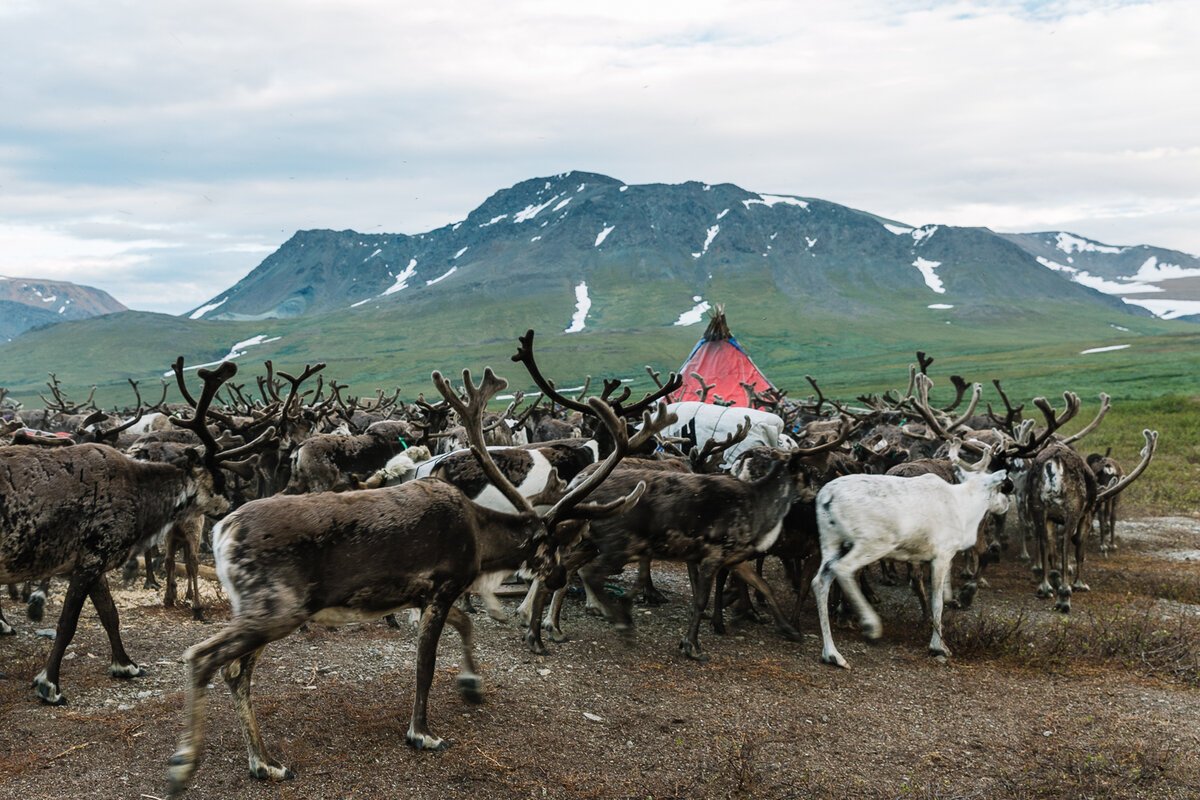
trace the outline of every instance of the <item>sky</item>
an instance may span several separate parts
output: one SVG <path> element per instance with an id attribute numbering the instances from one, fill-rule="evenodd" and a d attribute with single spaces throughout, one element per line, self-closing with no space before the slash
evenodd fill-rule
<path id="1" fill-rule="evenodd" d="M 910 224 L 977 225 L 1005 232 L 1064 230 L 1112 245 L 1150 244 L 1200 255 L 1200 4 L 1192 0 L 1007 1 L 1003 0 L 604 0 L 450 0 L 142 1 L 0 0 L 0 275 L 71 281 L 103 289 L 130 308 L 176 314 L 202 305 L 242 278 L 299 229 L 417 234 L 460 220 L 493 193 L 526 179 L 582 169 L 631 183 L 729 182 L 753 192 L 818 197 Z"/>

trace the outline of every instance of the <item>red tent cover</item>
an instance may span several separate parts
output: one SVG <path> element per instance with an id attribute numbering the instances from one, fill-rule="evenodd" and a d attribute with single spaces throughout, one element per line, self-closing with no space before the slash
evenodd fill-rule
<path id="1" fill-rule="evenodd" d="M 714 403 L 718 396 L 725 405 L 732 401 L 733 406 L 750 407 L 749 399 L 741 383 L 749 384 L 760 394 L 774 387 L 731 335 L 722 307 L 718 307 L 710 314 L 711 319 L 704 335 L 679 371 L 684 380 L 682 387 L 672 398 L 674 402 L 700 400 L 700 383 L 691 373 L 700 374 L 706 385 L 716 384 L 708 393 L 707 402 Z"/>

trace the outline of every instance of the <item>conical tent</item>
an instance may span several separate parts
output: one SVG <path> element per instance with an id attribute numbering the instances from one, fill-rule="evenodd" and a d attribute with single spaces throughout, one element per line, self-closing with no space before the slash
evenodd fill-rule
<path id="1" fill-rule="evenodd" d="M 742 383 L 752 386 L 756 392 L 762 393 L 774 387 L 757 367 L 732 335 L 725 317 L 723 306 L 716 306 L 710 313 L 710 320 L 704 335 L 679 371 L 684 380 L 682 387 L 672 398 L 676 402 L 702 399 L 701 384 L 696 375 L 703 379 L 704 385 L 712 385 L 705 400 L 710 403 L 719 402 L 744 407 L 750 407 L 749 399 Z"/>

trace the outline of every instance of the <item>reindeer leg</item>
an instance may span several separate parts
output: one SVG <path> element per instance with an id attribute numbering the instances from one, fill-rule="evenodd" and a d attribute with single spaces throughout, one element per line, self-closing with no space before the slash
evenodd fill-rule
<path id="1" fill-rule="evenodd" d="M 199 526 L 186 538 L 184 546 L 185 550 L 185 565 L 188 586 L 187 595 L 190 596 L 193 619 L 203 621 L 203 607 L 200 596 L 199 583 L 199 537 L 203 529 L 203 520 L 200 520 Z"/>
<path id="2" fill-rule="evenodd" d="M 443 750 L 449 744 L 427 731 L 427 700 L 435 668 L 437 644 L 453 603 L 453 599 L 434 599 L 426 606 L 422 614 L 418 628 L 416 682 L 413 710 L 406 738 L 409 744 L 418 750 Z"/>
<path id="3" fill-rule="evenodd" d="M 931 577 L 932 635 L 929 647 L 929 651 L 932 656 L 948 658 L 951 652 L 942 639 L 942 618 L 945 593 L 947 588 L 951 564 L 947 560 L 936 556 L 931 562 Z"/>
<path id="4" fill-rule="evenodd" d="M 3 614 L 2 608 L 0 608 L 0 635 L 11 635 L 15 634 L 15 631 L 7 621 Z"/>
<path id="5" fill-rule="evenodd" d="M 925 585 L 924 566 L 923 562 L 908 562 L 909 574 L 908 578 L 910 587 L 917 598 L 921 607 L 923 620 L 932 625 L 932 617 Z"/>
<path id="6" fill-rule="evenodd" d="M 457 689 L 465 701 L 474 704 L 482 703 L 484 698 L 481 690 L 482 682 L 477 672 L 477 668 L 474 656 L 472 625 L 469 618 L 458 609 L 452 606 L 447 616 L 446 622 L 452 626 L 458 633 L 462 643 L 463 653 L 463 666 L 456 680 Z"/>
<path id="7" fill-rule="evenodd" d="M 1083 568 L 1086 546 L 1086 532 L 1081 522 L 1077 528 L 1072 540 L 1074 545 L 1075 555 L 1075 571 L 1074 580 L 1071 586 L 1072 590 L 1077 591 L 1090 591 L 1090 587 L 1083 580 Z"/>
<path id="8" fill-rule="evenodd" d="M 715 575 L 720 563 L 707 558 L 696 567 L 696 576 L 693 588 L 693 604 L 691 617 L 687 634 L 680 644 L 680 650 L 689 658 L 702 662 L 707 662 L 710 658 L 701 651 L 698 641 L 699 628 L 704 611 L 707 606 Z"/>
<path id="9" fill-rule="evenodd" d="M 829 615 L 829 597 L 831 585 L 834 579 L 834 566 L 837 557 L 835 555 L 823 560 L 817 573 L 812 579 L 811 584 L 816 602 L 823 645 L 821 659 L 823 663 L 833 664 L 849 670 L 849 664 L 837 649 L 833 641 Z"/>
<path id="10" fill-rule="evenodd" d="M 33 686 L 39 699 L 50 705 L 62 705 L 66 703 L 66 697 L 58 692 L 59 674 L 62 658 L 75 633 L 83 604 L 95 579 L 91 576 L 86 576 L 76 573 L 71 579 L 65 595 L 56 630 L 56 635 L 44 668 L 33 680 Z"/>
<path id="11" fill-rule="evenodd" d="M 1048 598 L 1054 596 L 1055 588 L 1054 582 L 1057 577 L 1057 572 L 1052 568 L 1054 555 L 1053 544 L 1056 533 L 1055 524 L 1052 520 L 1046 519 L 1041 521 L 1038 532 L 1037 544 L 1038 560 L 1041 570 L 1041 581 L 1037 590 L 1037 597 L 1042 598 Z"/>
<path id="12" fill-rule="evenodd" d="M 105 578 L 101 575 L 93 584 L 89 592 L 90 597 L 109 639 L 112 656 L 110 667 L 110 673 L 113 677 L 124 678 L 143 677 L 147 673 L 132 661 L 124 649 L 119 630 L 119 616 Z"/>
<path id="13" fill-rule="evenodd" d="M 184 655 L 188 668 L 187 691 L 184 726 L 176 751 L 168 761 L 168 797 L 176 797 L 186 789 L 201 759 L 203 743 L 204 704 L 208 685 L 218 668 L 254 653 L 270 642 L 284 637 L 303 622 L 304 617 L 299 615 L 280 623 L 261 622 L 247 617 L 235 618 L 229 625 L 212 637 L 189 649 Z M 245 679 L 245 705 L 239 705 L 238 694 L 234 695 L 243 732 L 257 729 L 249 699 L 249 674 Z M 240 680 L 239 674 L 230 675 L 232 668 L 227 674 L 227 680 Z M 286 768 L 278 767 L 281 771 L 273 777 L 283 779 Z M 249 752 L 253 769 L 255 752 Z M 243 719 L 243 714 L 248 715 L 248 721 Z M 265 766 L 274 766 L 264 761 Z"/>
<path id="14" fill-rule="evenodd" d="M 250 776 L 262 780 L 278 781 L 294 778 L 294 773 L 269 755 L 263 742 L 252 704 L 250 694 L 253 670 L 263 651 L 262 646 L 226 665 L 221 672 L 232 696 L 243 738 L 247 748 L 249 772 Z"/>
<path id="15" fill-rule="evenodd" d="M 1069 563 L 1071 554 L 1070 540 L 1072 531 L 1076 529 L 1080 521 L 1076 519 L 1068 518 L 1062 526 L 1061 557 L 1060 564 L 1062 572 L 1051 575 L 1051 582 L 1055 585 L 1057 599 L 1055 609 L 1063 613 L 1069 613 L 1071 605 L 1072 588 L 1070 584 L 1070 567 Z"/>
<path id="16" fill-rule="evenodd" d="M 743 561 L 731 568 L 734 573 L 748 586 L 752 587 L 763 596 L 781 634 L 791 641 L 801 641 L 803 637 L 783 614 L 774 595 L 766 581 L 758 574 L 749 561 Z"/>
<path id="17" fill-rule="evenodd" d="M 641 588 L 640 599 L 643 604 L 657 606 L 669 602 L 666 596 L 653 585 L 651 574 L 651 558 L 643 555 L 639 560 L 639 572 L 638 581 Z"/>
<path id="18" fill-rule="evenodd" d="M 727 633 L 724 623 L 724 594 L 729 572 L 728 568 L 723 567 L 716 573 L 714 591 L 714 600 L 711 623 L 714 634 L 723 636 Z M 689 569 L 690 577 L 694 577 Z"/>
<path id="19" fill-rule="evenodd" d="M 174 607 L 177 600 L 177 589 L 175 581 L 176 565 L 176 551 L 180 544 L 180 533 L 178 529 L 178 523 L 174 523 L 170 528 L 165 538 L 164 545 L 164 579 L 166 585 L 163 602 L 164 607 Z M 147 575 L 152 574 L 149 564 L 149 551 L 147 551 Z"/>
<path id="20" fill-rule="evenodd" d="M 146 576 L 144 586 L 145 589 L 158 589 L 160 586 L 155 575 L 155 563 L 160 557 L 157 545 L 152 545 L 144 552 L 144 561 Z"/>
<path id="21" fill-rule="evenodd" d="M 28 619 L 33 622 L 40 622 L 44 616 L 44 611 L 50 590 L 50 578 L 46 578 L 37 584 L 37 588 L 32 591 L 27 599 L 26 614 Z"/>
<path id="22" fill-rule="evenodd" d="M 524 641 L 528 649 L 535 655 L 545 655 L 547 650 L 542 640 L 541 632 L 543 623 L 542 613 L 545 605 L 545 601 L 548 591 L 543 581 L 535 580 L 529 589 L 534 595 L 530 604 L 530 613 L 529 624 L 524 634 Z M 555 593 L 556 600 L 559 593 L 565 593 L 565 587 Z"/>

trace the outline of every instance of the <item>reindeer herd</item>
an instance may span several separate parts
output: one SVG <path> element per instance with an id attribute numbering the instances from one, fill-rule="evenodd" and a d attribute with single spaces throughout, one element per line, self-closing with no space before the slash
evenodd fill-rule
<path id="1" fill-rule="evenodd" d="M 517 391 L 502 413 L 487 410 L 509 384 L 487 368 L 478 383 L 466 370 L 458 387 L 435 371 L 437 401 L 350 397 L 315 364 L 296 376 L 267 368 L 254 387 L 237 383 L 233 362 L 195 372 L 201 390 L 194 397 L 182 357 L 173 366 L 182 403 L 145 403 L 133 382 L 137 405 L 117 423 L 90 403 L 72 403 L 52 374 L 44 409 L 31 412 L 0 398 L 0 579 L 37 619 L 52 575 L 67 580 L 53 645 L 32 687 L 43 704 L 63 704 L 59 670 L 85 600 L 90 598 L 111 643 L 111 675 L 129 679 L 145 674 L 125 650 L 107 574 L 123 565 L 132 580 L 144 554 L 147 580 L 154 580 L 154 553 L 165 551 L 167 605 L 175 604 L 175 548 L 184 549 L 192 613 L 201 617 L 197 562 L 209 526 L 215 572 L 232 605 L 232 618 L 219 632 L 188 650 L 184 731 L 167 770 L 173 797 L 189 786 L 203 751 L 203 708 L 207 687 L 218 670 L 231 691 L 253 776 L 273 781 L 293 776 L 264 746 L 251 701 L 251 677 L 265 646 L 306 625 L 366 622 L 409 609 L 417 621 L 416 687 L 407 740 L 417 750 L 446 747 L 429 729 L 426 706 L 440 633 L 448 622 L 462 638 L 463 656 L 457 689 L 468 702 L 482 698 L 468 611 L 476 594 L 494 617 L 508 616 L 494 592 L 514 572 L 530 582 L 518 611 L 528 649 L 545 654 L 544 630 L 555 643 L 567 640 L 560 617 L 570 582 L 581 581 L 588 605 L 624 631 L 632 628 L 631 597 L 663 602 L 651 579 L 653 561 L 683 562 L 692 581 L 690 618 L 679 648 L 686 657 L 704 661 L 698 633 L 710 603 L 713 631 L 722 634 L 727 603 L 749 611 L 759 597 L 786 638 L 800 641 L 797 609 L 813 589 L 826 663 L 849 667 L 833 642 L 829 610 L 842 602 L 854 610 L 868 639 L 882 632 L 866 567 L 877 562 L 893 573 L 902 562 L 931 629 L 930 654 L 949 656 L 942 634 L 943 608 L 971 604 L 986 564 L 997 558 L 1007 530 L 1015 531 L 1025 558 L 1032 540 L 1038 594 L 1068 613 L 1074 592 L 1084 591 L 1085 549 L 1095 519 L 1103 554 L 1113 550 L 1116 497 L 1152 460 L 1158 434 L 1146 429 L 1140 463 L 1126 472 L 1107 454 L 1081 455 L 1073 445 L 1099 425 L 1111 405 L 1105 394 L 1095 419 L 1069 438 L 1058 431 L 1082 408 L 1078 396 L 1065 391 L 1061 411 L 1041 397 L 1032 401 L 1041 419 L 1024 415 L 995 383 L 1006 409 L 980 411 L 982 387 L 952 375 L 956 398 L 942 409 L 930 402 L 929 358 L 919 352 L 905 391 L 861 396 L 853 407 L 829 400 L 810 376 L 815 395 L 799 402 L 747 387 L 754 409 L 668 401 L 682 381 L 649 370 L 659 389 L 635 401 L 622 381 L 605 381 L 599 396 L 566 396 L 538 369 L 530 330 L 514 355 L 540 391 L 531 404 Z M 797 601 L 788 616 L 761 570 L 766 556 L 778 558 Z M 633 562 L 639 566 L 635 589 L 613 599 L 604 582 Z M 956 557 L 964 564 L 957 595 L 950 585 Z M 0 634 L 14 631 L 0 612 Z"/>

